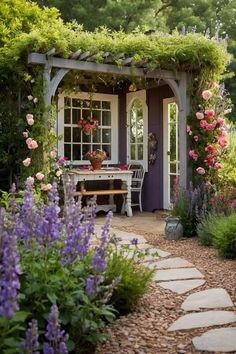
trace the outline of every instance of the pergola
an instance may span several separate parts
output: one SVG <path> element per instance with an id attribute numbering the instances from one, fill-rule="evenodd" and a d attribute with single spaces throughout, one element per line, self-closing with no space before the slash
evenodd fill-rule
<path id="1" fill-rule="evenodd" d="M 28 56 L 28 64 L 38 64 L 44 66 L 44 84 L 45 92 L 44 99 L 46 105 L 50 105 L 58 87 L 64 76 L 72 70 L 76 70 L 82 72 L 112 74 L 127 77 L 138 77 L 148 79 L 162 80 L 170 86 L 175 96 L 179 111 L 179 139 L 181 143 L 180 150 L 180 182 L 181 186 L 186 187 L 187 183 L 187 145 L 186 130 L 187 116 L 189 112 L 189 99 L 187 93 L 187 76 L 186 72 L 176 72 L 158 69 L 150 69 L 147 61 L 137 62 L 131 57 L 127 57 L 122 53 L 115 55 L 108 52 L 104 53 L 102 63 L 96 62 L 96 53 L 92 53 L 88 51 L 84 52 L 80 49 L 75 52 L 68 58 L 60 57 L 54 48 L 45 54 L 39 53 L 30 53 Z M 122 67 L 116 64 L 117 60 L 122 60 Z"/>

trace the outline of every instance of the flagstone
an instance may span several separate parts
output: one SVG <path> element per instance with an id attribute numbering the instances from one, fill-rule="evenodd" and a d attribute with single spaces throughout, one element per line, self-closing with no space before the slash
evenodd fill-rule
<path id="1" fill-rule="evenodd" d="M 228 328 L 224 328 L 214 329 L 208 331 L 202 335 L 198 337 L 194 337 L 192 340 L 193 344 L 196 349 L 197 350 L 213 352 L 236 352 L 236 327 L 232 327 Z"/>
<path id="2" fill-rule="evenodd" d="M 167 289 L 178 294 L 183 294 L 202 285 L 207 281 L 203 279 L 193 279 L 187 280 L 189 279 L 185 280 L 178 280 L 174 281 L 160 282 L 158 285 L 165 289 Z"/>
<path id="3" fill-rule="evenodd" d="M 207 327 L 211 326 L 227 324 L 231 323 L 236 322 L 236 316 L 233 312 L 227 311 L 208 311 L 204 312 L 187 314 L 181 317 L 172 324 L 168 329 L 168 331 L 184 330 L 196 328 Z"/>
<path id="4" fill-rule="evenodd" d="M 233 307 L 233 303 L 229 295 L 225 289 L 221 288 L 212 288 L 214 289 L 209 289 L 205 290 L 189 295 L 185 300 L 181 306 L 182 309 L 186 311 L 197 311 L 204 308 L 222 308 Z"/>
<path id="5" fill-rule="evenodd" d="M 159 270 L 158 270 L 154 276 L 154 280 L 158 281 L 177 280 L 189 279 L 204 278 L 203 274 L 198 270 L 195 268 L 175 268 L 177 269 Z"/>
<path id="6" fill-rule="evenodd" d="M 166 269 L 179 268 L 183 268 L 194 267 L 194 265 L 186 260 L 179 257 L 174 257 L 176 258 L 170 258 L 151 263 L 150 266 L 150 268 L 155 269 Z"/>

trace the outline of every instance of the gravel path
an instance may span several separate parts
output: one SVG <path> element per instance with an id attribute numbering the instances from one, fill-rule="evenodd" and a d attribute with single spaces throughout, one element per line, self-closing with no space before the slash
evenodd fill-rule
<path id="1" fill-rule="evenodd" d="M 159 354 L 166 353 L 171 354 L 177 353 L 181 354 L 200 353 L 194 349 L 191 341 L 193 337 L 198 336 L 206 332 L 205 328 L 173 332 L 167 332 L 168 327 L 176 320 L 185 313 L 180 306 L 189 294 L 196 292 L 196 288 L 184 295 L 179 295 L 167 290 L 160 288 L 156 282 L 153 282 L 148 293 L 140 300 L 133 313 L 118 319 L 112 324 L 107 327 L 106 330 L 110 337 L 106 342 L 97 348 L 96 354 Z M 157 234 L 143 231 L 141 227 L 122 226 L 118 223 L 115 228 L 128 232 L 136 233 L 144 236 L 149 243 L 163 250 L 171 253 L 171 257 L 182 257 L 195 265 L 204 275 L 206 280 L 205 284 L 197 289 L 197 291 L 218 287 L 223 288 L 228 291 L 235 306 L 229 310 L 236 311 L 236 262 L 234 261 L 220 259 L 214 249 L 201 246 L 197 243 L 197 238 L 185 239 L 178 241 L 167 241 L 162 233 Z M 219 328 L 220 326 L 207 328 L 207 330 L 214 328 Z M 233 325 L 223 326 L 225 327 L 232 327 Z"/>

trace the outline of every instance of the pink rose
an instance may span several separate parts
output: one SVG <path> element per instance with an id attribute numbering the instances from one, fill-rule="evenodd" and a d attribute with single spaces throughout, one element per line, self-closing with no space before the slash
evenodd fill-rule
<path id="1" fill-rule="evenodd" d="M 227 130 L 226 132 L 223 128 L 221 131 L 220 129 L 218 136 L 222 138 L 222 137 L 226 137 L 228 135 Z"/>
<path id="2" fill-rule="evenodd" d="M 30 144 L 33 139 L 29 137 L 29 138 L 26 139 L 26 143 L 27 145 Z"/>
<path id="3" fill-rule="evenodd" d="M 220 155 L 219 154 L 219 150 L 218 152 L 217 148 L 210 144 L 208 144 L 205 150 L 207 151 L 214 156 Z"/>
<path id="4" fill-rule="evenodd" d="M 192 128 L 188 125 L 187 124 L 186 130 L 188 133 L 191 129 Z"/>
<path id="5" fill-rule="evenodd" d="M 196 135 L 193 137 L 196 142 L 198 142 L 199 141 L 199 137 Z"/>
<path id="6" fill-rule="evenodd" d="M 215 158 L 212 156 L 208 155 L 204 161 L 208 166 L 213 166 L 215 163 Z"/>
<path id="7" fill-rule="evenodd" d="M 27 144 L 28 148 L 32 150 L 37 148 L 38 146 L 38 145 L 37 141 L 33 140 L 32 140 L 28 143 Z"/>
<path id="8" fill-rule="evenodd" d="M 210 90 L 206 90 L 202 92 L 202 96 L 204 100 L 208 101 L 212 96 L 212 92 Z"/>
<path id="9" fill-rule="evenodd" d="M 189 152 L 189 156 L 195 161 L 199 160 L 198 159 L 198 155 L 194 150 L 190 150 Z"/>
<path id="10" fill-rule="evenodd" d="M 36 174 L 36 179 L 40 181 L 44 179 L 45 175 L 43 173 L 39 172 Z"/>
<path id="11" fill-rule="evenodd" d="M 205 173 L 205 169 L 201 167 L 198 167 L 196 170 L 199 175 L 204 175 Z"/>
<path id="12" fill-rule="evenodd" d="M 222 164 L 218 162 L 216 162 L 214 166 L 216 170 L 217 169 L 218 170 L 222 168 Z"/>
<path id="13" fill-rule="evenodd" d="M 228 143 L 226 138 L 219 138 L 218 141 L 218 143 L 222 148 L 227 147 Z"/>
<path id="14" fill-rule="evenodd" d="M 196 115 L 197 119 L 201 120 L 202 119 L 204 118 L 204 114 L 200 112 L 197 112 Z"/>
<path id="15" fill-rule="evenodd" d="M 215 111 L 212 109 L 209 109 L 205 110 L 205 115 L 210 118 L 214 116 L 215 115 Z"/>
<path id="16" fill-rule="evenodd" d="M 31 162 L 31 158 L 25 158 L 27 159 L 23 160 L 23 164 L 26 168 L 27 167 L 29 166 Z"/>
<path id="17" fill-rule="evenodd" d="M 217 118 L 217 124 L 220 126 L 222 126 L 226 123 L 225 122 L 224 118 L 220 117 Z"/>
<path id="18" fill-rule="evenodd" d="M 42 191 L 46 191 L 46 192 L 51 190 L 52 186 L 49 182 L 48 184 L 42 184 L 41 189 Z"/>
<path id="19" fill-rule="evenodd" d="M 28 138 L 28 132 L 26 131 L 27 132 L 23 132 L 23 136 L 24 138 Z"/>
<path id="20" fill-rule="evenodd" d="M 208 124 L 206 120 L 201 120 L 200 122 L 200 126 L 203 128 L 205 128 L 207 124 Z"/>
<path id="21" fill-rule="evenodd" d="M 32 126 L 34 123 L 34 119 L 32 114 L 28 114 L 27 113 L 26 118 L 28 125 Z"/>

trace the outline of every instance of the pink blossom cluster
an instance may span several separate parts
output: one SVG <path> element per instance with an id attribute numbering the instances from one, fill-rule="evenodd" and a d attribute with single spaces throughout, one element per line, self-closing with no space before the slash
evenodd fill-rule
<path id="1" fill-rule="evenodd" d="M 78 125 L 83 130 L 85 134 L 91 134 L 98 126 L 98 121 L 92 118 L 89 117 L 85 119 L 83 118 L 79 120 Z"/>
<path id="2" fill-rule="evenodd" d="M 32 139 L 29 135 L 29 131 L 27 130 L 23 132 L 23 136 L 26 140 L 25 141 L 27 146 L 29 150 L 35 150 L 37 147 L 38 149 L 38 144 L 36 140 Z M 26 117 L 27 124 L 31 126 L 34 124 L 34 118 L 33 114 L 27 114 Z M 31 163 L 31 159 L 32 158 L 28 157 L 22 161 L 23 165 L 26 167 L 28 167 Z"/>

